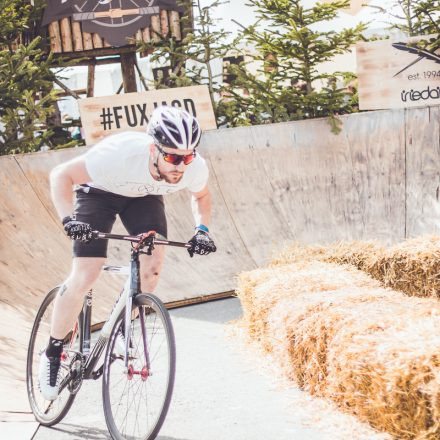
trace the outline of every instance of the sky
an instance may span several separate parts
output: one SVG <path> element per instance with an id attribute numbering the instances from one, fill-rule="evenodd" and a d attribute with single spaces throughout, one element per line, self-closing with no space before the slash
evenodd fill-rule
<path id="1" fill-rule="evenodd" d="M 255 22 L 255 15 L 253 10 L 250 6 L 246 6 L 249 0 L 231 0 L 227 3 L 213 9 L 214 16 L 222 21 L 218 25 L 233 33 L 237 32 L 238 26 L 231 20 L 236 20 L 245 27 Z M 385 19 L 378 19 L 378 15 L 374 13 L 374 8 L 365 7 L 355 16 L 342 12 L 340 17 L 332 21 L 331 25 L 334 30 L 338 30 L 347 27 L 351 27 L 361 22 L 367 22 L 372 21 L 370 28 L 374 29 L 385 27 L 381 22 Z M 370 5 L 379 5 L 383 7 L 391 7 L 393 0 L 374 0 L 369 2 Z M 316 3 L 316 0 L 303 0 L 302 3 L 306 8 L 311 7 Z M 322 30 L 328 30 L 328 23 L 324 23 L 316 28 Z M 202 7 L 211 4 L 213 0 L 201 0 Z"/>

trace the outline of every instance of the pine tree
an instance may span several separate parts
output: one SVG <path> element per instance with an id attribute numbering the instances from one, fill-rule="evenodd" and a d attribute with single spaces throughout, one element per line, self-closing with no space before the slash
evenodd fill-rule
<path id="1" fill-rule="evenodd" d="M 409 37 L 417 36 L 434 35 L 429 38 L 423 38 L 417 46 L 433 51 L 440 49 L 440 0 L 394 0 L 390 8 L 386 8 L 379 6 L 369 6 L 376 9 L 380 14 L 389 16 L 391 20 L 387 22 L 389 30 L 398 30 L 405 35 Z"/>
<path id="2" fill-rule="evenodd" d="M 10 1 L 0 0 L 0 154 L 36 151 L 45 145 L 51 148 L 75 145 L 70 140 L 69 133 L 51 124 L 51 119 L 55 111 L 55 107 L 58 97 L 53 88 L 53 82 L 55 75 L 51 69 L 66 64 L 61 60 L 56 60 L 46 52 L 46 43 L 42 38 L 37 36 L 37 24 L 41 17 L 44 2 L 39 0 L 34 2 L 23 0 Z"/>
<path id="3" fill-rule="evenodd" d="M 184 29 L 182 41 L 178 42 L 170 34 L 157 43 L 140 44 L 139 51 L 152 51 L 151 61 L 169 65 L 171 70 L 169 76 L 156 82 L 155 87 L 160 88 L 180 87 L 184 86 L 206 84 L 208 87 L 215 114 L 217 114 L 217 108 L 218 94 L 222 91 L 223 87 L 221 79 L 222 75 L 214 73 L 212 67 L 212 61 L 224 58 L 235 42 L 229 43 L 227 41 L 231 34 L 222 28 L 218 29 L 214 26 L 218 20 L 213 18 L 213 12 L 217 7 L 230 2 L 218 0 L 213 1 L 203 7 L 201 0 L 191 1 L 192 7 L 195 11 L 193 22 L 190 14 L 186 14 L 183 19 Z"/>
<path id="4" fill-rule="evenodd" d="M 258 20 L 253 26 L 242 27 L 244 40 L 255 50 L 252 61 L 262 66 L 257 74 L 251 74 L 245 63 L 238 67 L 232 67 L 232 73 L 236 75 L 230 99 L 221 103 L 221 110 L 232 125 L 263 123 L 329 116 L 333 131 L 337 132 L 339 125 L 337 115 L 356 111 L 357 107 L 356 93 L 353 86 L 347 87 L 348 83 L 353 80 L 354 74 L 349 72 L 323 73 L 318 68 L 323 61 L 331 61 L 336 55 L 349 52 L 355 43 L 362 38 L 362 33 L 367 27 L 363 24 L 337 32 L 316 30 L 316 25 L 333 20 L 340 10 L 349 6 L 349 0 L 336 1 L 329 4 L 318 3 L 310 8 L 305 8 L 300 0 L 249 0 L 250 6 L 254 7 Z"/>

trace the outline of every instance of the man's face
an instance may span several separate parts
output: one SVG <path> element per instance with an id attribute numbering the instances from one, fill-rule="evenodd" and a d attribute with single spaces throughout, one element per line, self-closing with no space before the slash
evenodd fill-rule
<path id="1" fill-rule="evenodd" d="M 177 165 L 169 162 L 169 160 L 172 160 L 174 155 L 182 157 L 185 156 L 193 156 L 195 150 L 181 150 L 174 148 L 169 148 L 161 145 L 159 150 L 155 145 L 156 154 L 158 154 L 158 169 L 160 173 L 162 178 L 168 183 L 173 184 L 177 184 L 182 178 L 185 171 L 187 167 L 183 160 Z M 168 153 L 170 156 L 166 157 Z"/>

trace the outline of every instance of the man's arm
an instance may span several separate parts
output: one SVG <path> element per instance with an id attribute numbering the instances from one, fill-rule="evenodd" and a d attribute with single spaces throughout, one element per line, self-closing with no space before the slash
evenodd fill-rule
<path id="1" fill-rule="evenodd" d="M 203 225 L 207 227 L 209 226 L 211 217 L 211 195 L 207 186 L 206 185 L 204 189 L 196 193 L 192 193 L 192 197 L 191 202 L 193 215 L 195 220 L 196 226 Z"/>
<path id="2" fill-rule="evenodd" d="M 92 181 L 86 169 L 84 156 L 80 156 L 57 166 L 50 172 L 50 181 L 51 197 L 56 210 L 60 218 L 61 219 L 72 214 L 73 208 L 73 185 L 78 184 L 82 184 Z"/>

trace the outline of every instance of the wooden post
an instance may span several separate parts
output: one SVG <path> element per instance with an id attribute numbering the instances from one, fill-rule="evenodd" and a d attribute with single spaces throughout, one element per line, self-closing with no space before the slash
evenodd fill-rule
<path id="1" fill-rule="evenodd" d="M 49 29 L 50 43 L 51 51 L 55 53 L 59 53 L 62 52 L 61 36 L 60 31 L 59 23 L 58 21 L 54 21 L 49 24 Z"/>
<path id="2" fill-rule="evenodd" d="M 169 29 L 168 18 L 168 14 L 166 10 L 161 10 L 160 13 L 160 19 L 161 33 L 162 37 L 166 37 L 168 35 Z"/>
<path id="3" fill-rule="evenodd" d="M 72 33 L 70 24 L 70 20 L 67 16 L 66 18 L 62 18 L 60 21 L 61 35 L 62 42 L 63 52 L 72 52 L 73 50 L 72 39 Z"/>
<path id="4" fill-rule="evenodd" d="M 95 72 L 95 63 L 96 59 L 94 59 L 91 62 L 88 66 L 87 88 L 87 97 L 92 97 L 94 96 L 94 92 Z"/>
<path id="5" fill-rule="evenodd" d="M 180 21 L 180 17 L 178 12 L 176 11 L 169 11 L 169 20 L 171 31 L 172 36 L 177 40 L 181 40 L 182 36 L 181 34 Z"/>
<path id="6" fill-rule="evenodd" d="M 101 48 L 103 47 L 103 43 L 102 39 L 99 34 L 95 33 L 93 33 L 92 36 L 93 44 L 94 48 Z"/>
<path id="7" fill-rule="evenodd" d="M 73 43 L 73 50 L 76 51 L 83 51 L 84 49 L 83 42 L 82 38 L 81 23 L 76 21 L 72 21 L 72 25 Z"/>
<path id="8" fill-rule="evenodd" d="M 158 15 L 152 15 L 151 18 L 151 27 L 150 31 L 152 39 L 155 43 L 160 41 L 160 31 L 161 33 L 160 26 L 160 16 Z"/>
<path id="9" fill-rule="evenodd" d="M 93 48 L 92 34 L 87 32 L 83 32 L 83 36 L 84 50 L 92 50 Z"/>
<path id="10" fill-rule="evenodd" d="M 123 81 L 124 92 L 127 93 L 132 92 L 136 92 L 137 88 L 135 71 L 136 59 L 136 53 L 129 53 L 125 54 L 121 54 L 121 66 Z"/>
<path id="11" fill-rule="evenodd" d="M 146 42 L 146 43 L 151 41 L 150 30 L 150 28 L 148 27 L 142 30 L 143 37 L 143 41 Z"/>

